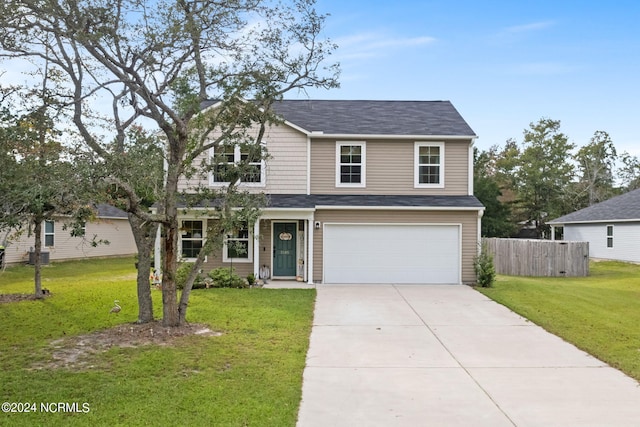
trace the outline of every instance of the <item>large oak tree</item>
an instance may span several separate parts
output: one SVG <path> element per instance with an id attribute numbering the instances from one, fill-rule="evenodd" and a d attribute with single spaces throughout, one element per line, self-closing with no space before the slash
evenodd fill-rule
<path id="1" fill-rule="evenodd" d="M 152 124 L 164 139 L 165 183 L 156 214 L 151 214 L 134 188 L 113 172 L 108 181 L 128 196 L 127 210 L 139 220 L 162 224 L 164 239 L 163 276 L 163 325 L 175 327 L 186 320 L 186 300 L 178 304 L 175 277 L 178 254 L 178 179 L 186 172 L 193 173 L 194 161 L 202 154 L 229 141 L 259 144 L 266 125 L 278 119 L 271 112 L 271 104 L 290 91 L 312 87 L 327 88 L 337 87 L 338 68 L 334 65 L 323 65 L 336 46 L 321 37 L 325 18 L 314 10 L 314 0 L 296 0 L 289 2 L 245 0 L 6 0 L 0 22 L 0 45 L 4 55 L 13 58 L 25 57 L 35 62 L 47 60 L 63 77 L 57 89 L 58 101 L 72 109 L 73 122 L 86 144 L 102 162 L 109 163 L 124 150 L 109 150 L 105 140 L 123 144 L 131 126 Z M 216 109 L 201 111 L 202 102 L 209 99 L 220 100 Z M 259 124 L 258 134 L 249 131 Z M 107 131 L 114 135 L 105 139 Z M 209 138 L 214 130 L 217 138 Z"/>

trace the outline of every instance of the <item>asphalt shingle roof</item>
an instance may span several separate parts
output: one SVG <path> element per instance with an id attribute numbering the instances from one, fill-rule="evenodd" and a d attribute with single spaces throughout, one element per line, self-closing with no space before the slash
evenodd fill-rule
<path id="1" fill-rule="evenodd" d="M 380 101 L 358 100 L 283 100 L 274 103 L 273 107 L 275 112 L 287 121 L 309 132 L 321 132 L 325 134 L 344 135 L 375 135 L 458 136 L 475 137 L 475 133 L 449 101 Z M 204 102 L 203 107 L 213 105 L 215 101 Z"/>
<path id="2" fill-rule="evenodd" d="M 561 217 L 548 222 L 550 224 L 560 224 L 590 222 L 599 222 L 621 220 L 636 220 L 640 221 L 640 188 L 621 195 Z"/>
<path id="3" fill-rule="evenodd" d="M 269 203 L 268 207 L 279 208 L 314 208 L 321 206 L 373 207 L 436 207 L 449 208 L 453 207 L 458 208 L 482 208 L 483 206 L 475 196 L 427 196 L 405 195 L 321 195 L 273 194 L 268 196 Z"/>
<path id="4" fill-rule="evenodd" d="M 393 208 L 399 207 L 434 208 L 466 208 L 479 209 L 484 207 L 475 196 L 446 196 L 388 195 L 316 195 L 294 194 L 267 194 L 267 208 L 314 209 L 320 206 L 327 207 L 374 208 L 386 207 Z M 192 207 L 213 207 L 219 205 L 217 200 L 201 201 L 195 205 L 188 205 Z M 180 207 L 187 207 L 186 199 L 179 202 Z"/>
<path id="5" fill-rule="evenodd" d="M 96 204 L 97 212 L 97 216 L 100 218 L 129 218 L 126 212 L 120 209 L 107 204 Z"/>

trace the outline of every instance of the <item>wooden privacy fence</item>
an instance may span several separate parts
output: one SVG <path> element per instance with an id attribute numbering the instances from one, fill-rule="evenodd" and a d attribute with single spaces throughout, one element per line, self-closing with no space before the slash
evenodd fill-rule
<path id="1" fill-rule="evenodd" d="M 575 277 L 580 276 L 589 276 L 589 242 L 554 241 L 538 240 L 490 238 L 483 238 L 483 244 L 494 259 L 494 266 L 498 274 L 521 276 Z"/>

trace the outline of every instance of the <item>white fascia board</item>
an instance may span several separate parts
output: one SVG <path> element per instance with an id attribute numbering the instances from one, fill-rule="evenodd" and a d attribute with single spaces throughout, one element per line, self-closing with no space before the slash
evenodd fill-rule
<path id="1" fill-rule="evenodd" d="M 283 124 L 306 135 L 308 136 L 313 135 L 322 135 L 320 134 L 315 132 L 309 131 L 295 124 L 284 119 L 280 116 L 279 117 L 283 120 Z"/>
<path id="2" fill-rule="evenodd" d="M 326 138 L 347 139 L 347 140 L 356 138 L 372 140 L 373 139 L 397 139 L 420 140 L 424 141 L 441 140 L 468 139 L 472 141 L 478 137 L 470 135 L 396 135 L 388 134 L 390 135 L 382 134 L 330 134 L 313 132 L 309 134 L 312 138 Z"/>
<path id="3" fill-rule="evenodd" d="M 595 220 L 580 221 L 558 222 L 547 222 L 548 225 L 558 226 L 562 226 L 578 224 L 606 224 L 617 223 L 636 222 L 640 222 L 640 217 L 635 219 L 617 219 Z"/>
<path id="4" fill-rule="evenodd" d="M 446 207 L 428 206 L 347 206 L 317 205 L 315 210 L 401 210 L 414 211 L 418 210 L 427 211 L 480 211 L 484 212 L 485 208 L 483 207 L 458 207 L 450 206 Z"/>
<path id="5" fill-rule="evenodd" d="M 315 209 L 311 208 L 300 208 L 296 209 L 290 208 L 267 208 L 262 210 L 260 217 L 261 220 L 269 219 L 286 220 L 286 219 L 297 220 L 304 219 L 313 220 Z"/>
<path id="6" fill-rule="evenodd" d="M 200 111 L 200 113 L 204 112 L 210 109 L 214 109 L 219 107 L 222 103 L 222 101 L 219 101 L 211 105 Z M 244 99 L 242 100 L 246 102 Z"/>
<path id="7" fill-rule="evenodd" d="M 270 208 L 269 207 L 261 209 L 260 220 L 267 219 L 312 219 L 316 208 Z M 218 217 L 212 212 L 205 216 L 206 211 L 211 210 L 211 208 L 195 207 L 194 208 L 190 208 L 186 214 L 179 214 L 179 218 L 191 217 L 199 218 L 209 218 L 214 219 Z M 241 208 L 233 208 L 233 210 L 238 210 Z"/>

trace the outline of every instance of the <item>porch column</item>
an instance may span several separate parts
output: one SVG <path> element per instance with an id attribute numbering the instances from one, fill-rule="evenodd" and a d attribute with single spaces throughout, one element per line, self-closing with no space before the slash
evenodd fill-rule
<path id="1" fill-rule="evenodd" d="M 313 284 L 313 265 L 314 267 L 313 256 L 314 252 L 313 248 L 314 240 L 313 238 L 315 230 L 313 217 L 307 220 L 307 228 L 306 226 L 307 234 L 307 270 L 307 284 Z"/>
<path id="2" fill-rule="evenodd" d="M 552 225 L 551 228 L 551 240 L 553 241 L 557 240 L 555 238 L 555 226 Z"/>
<path id="3" fill-rule="evenodd" d="M 253 273 L 256 279 L 260 278 L 259 277 L 260 261 L 260 247 L 259 242 L 260 237 L 259 233 L 260 229 L 260 217 L 254 222 L 253 237 Z"/>

